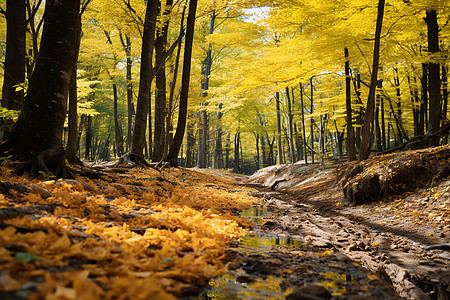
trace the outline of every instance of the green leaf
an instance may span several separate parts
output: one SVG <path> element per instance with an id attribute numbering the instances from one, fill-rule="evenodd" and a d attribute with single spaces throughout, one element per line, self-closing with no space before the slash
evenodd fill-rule
<path id="1" fill-rule="evenodd" d="M 15 259 L 20 262 L 24 262 L 27 263 L 35 261 L 41 261 L 42 259 L 38 256 L 32 253 L 26 252 L 17 252 L 15 256 Z"/>
<path id="2" fill-rule="evenodd" d="M 165 263 L 170 263 L 168 262 L 175 260 L 173 258 L 169 257 L 167 258 L 162 259 L 162 263 L 167 264 Z"/>

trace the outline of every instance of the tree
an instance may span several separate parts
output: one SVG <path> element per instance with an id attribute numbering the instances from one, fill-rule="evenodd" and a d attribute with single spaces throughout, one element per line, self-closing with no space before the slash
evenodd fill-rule
<path id="1" fill-rule="evenodd" d="M 367 102 L 361 143 L 360 154 L 359 160 L 364 160 L 368 158 L 370 153 L 370 138 L 371 134 L 370 130 L 373 119 L 374 110 L 375 102 L 375 95 L 377 84 L 377 79 L 379 63 L 380 39 L 383 20 L 385 0 L 379 0 L 378 5 L 378 12 L 376 25 L 375 38 L 373 57 L 373 61 L 371 79 L 369 94 Z"/>
<path id="2" fill-rule="evenodd" d="M 353 130 L 352 112 L 351 99 L 351 92 L 350 83 L 351 83 L 349 62 L 350 61 L 346 60 L 345 64 L 346 96 L 346 108 L 347 116 L 346 114 L 347 122 L 347 151 L 348 161 L 352 161 L 356 159 L 355 138 Z M 348 58 L 349 54 L 346 46 L 345 51 L 345 57 Z"/>
<path id="3" fill-rule="evenodd" d="M 119 160 L 118 165 L 125 161 L 125 162 L 131 164 L 141 164 L 146 165 L 148 164 L 143 157 L 143 151 L 145 144 L 145 133 L 147 121 L 147 115 L 149 111 L 150 95 L 150 89 L 153 76 L 152 63 L 153 50 L 155 45 L 156 20 L 158 13 L 158 0 L 153 0 L 148 2 L 147 3 L 142 42 L 141 67 L 138 98 L 137 101 L 136 116 L 135 123 L 130 151 Z"/>
<path id="4" fill-rule="evenodd" d="M 429 110 L 429 117 L 428 132 L 432 134 L 436 132 L 440 127 L 441 106 L 440 95 L 440 68 L 439 63 L 431 62 L 429 65 Z M 435 54 L 439 52 L 439 29 L 437 21 L 437 14 L 436 10 L 427 10 L 425 20 L 427 24 L 428 32 L 428 50 L 430 54 Z M 439 145 L 439 136 L 432 136 L 429 142 L 429 146 L 435 146 Z"/>
<path id="5" fill-rule="evenodd" d="M 48 173 L 52 173 L 58 177 L 69 177 L 65 163 L 65 156 L 62 141 L 62 137 L 64 122 L 66 116 L 67 98 L 72 70 L 74 64 L 75 50 L 77 39 L 77 22 L 79 18 L 80 0 L 59 1 L 55 0 L 48 0 L 45 7 L 46 11 L 40 50 L 35 69 L 30 80 L 25 104 L 10 138 L 0 146 L 0 153 L 8 152 L 21 162 L 16 169 L 19 173 L 26 170 L 35 176 L 41 171 Z"/>
<path id="6" fill-rule="evenodd" d="M 179 113 L 177 127 L 173 143 L 170 148 L 167 158 L 168 162 L 173 166 L 178 166 L 178 155 L 181 148 L 186 127 L 187 109 L 189 91 L 190 75 L 191 65 L 192 49 L 194 32 L 195 18 L 197 6 L 197 0 L 190 0 L 187 20 L 185 44 L 184 55 L 182 78 L 182 82 L 180 96 Z"/>
<path id="7" fill-rule="evenodd" d="M 2 94 L 2 106 L 8 109 L 21 110 L 24 100 L 25 68 L 25 47 L 26 41 L 25 37 L 26 31 L 26 17 L 25 0 L 7 0 L 6 5 L 7 34 L 6 41 L 6 51 L 4 67 L 4 80 Z"/>

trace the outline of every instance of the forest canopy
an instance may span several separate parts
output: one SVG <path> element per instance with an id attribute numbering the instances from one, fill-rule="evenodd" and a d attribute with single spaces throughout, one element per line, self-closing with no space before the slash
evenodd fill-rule
<path id="1" fill-rule="evenodd" d="M 1 0 L 0 5 L 0 54 L 2 83 L 0 119 L 3 157 L 11 156 L 29 165 L 21 165 L 22 169 L 32 172 L 40 169 L 67 177 L 60 155 L 64 155 L 72 163 L 80 160 L 116 160 L 128 164 L 160 164 L 169 160 L 172 165 L 210 167 L 248 173 L 269 165 L 303 160 L 307 163 L 347 155 L 349 160 L 362 159 L 371 152 L 384 152 L 394 148 L 434 146 L 448 142 L 448 91 L 449 7 L 446 1 L 419 0 L 415 1 L 397 0 L 320 1 L 300 0 L 261 1 L 251 0 L 223 1 L 188 1 L 158 0 L 145 2 L 136 0 L 119 1 L 83 0 L 75 6 L 80 8 L 62 21 L 52 20 L 52 12 L 61 9 L 55 1 L 27 0 Z M 58 98 L 58 109 L 37 112 L 34 108 L 43 99 Z M 61 67 L 60 72 L 71 72 L 60 80 L 47 69 L 50 65 Z M 52 51 L 63 36 L 69 42 L 59 50 Z M 44 169 L 28 161 L 38 157 L 44 161 Z M 32 139 L 27 128 L 53 134 L 38 134 Z M 49 161 L 58 156 L 59 163 Z M 29 143 L 37 146 L 28 150 Z"/>

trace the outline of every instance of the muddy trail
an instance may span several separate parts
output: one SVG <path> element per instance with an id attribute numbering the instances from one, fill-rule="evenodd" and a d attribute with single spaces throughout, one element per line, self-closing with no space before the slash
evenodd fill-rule
<path id="1" fill-rule="evenodd" d="M 448 176 L 396 198 L 355 206 L 345 201 L 339 173 L 334 166 L 325 167 L 298 165 L 273 166 L 248 178 L 239 178 L 240 183 L 257 189 L 250 194 L 259 198 L 258 205 L 242 212 L 241 216 L 255 223 L 249 234 L 228 251 L 227 259 L 229 272 L 222 277 L 211 280 L 208 289 L 195 299 L 450 299 L 450 256 L 448 240 L 450 228 L 449 211 L 450 180 Z"/>

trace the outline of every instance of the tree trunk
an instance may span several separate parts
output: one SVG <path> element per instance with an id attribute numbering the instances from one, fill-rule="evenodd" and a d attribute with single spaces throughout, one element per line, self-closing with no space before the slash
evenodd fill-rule
<path id="1" fill-rule="evenodd" d="M 123 38 L 121 33 L 120 36 L 121 42 L 125 51 L 126 57 L 126 78 L 127 100 L 127 113 L 128 111 L 127 118 L 127 143 L 126 147 L 127 149 L 131 147 L 131 143 L 133 130 L 133 118 L 135 114 L 134 106 L 133 101 L 133 97 L 132 74 L 132 69 L 131 46 L 131 41 L 129 36 L 125 34 L 125 41 Z"/>
<path id="2" fill-rule="evenodd" d="M 86 127 L 85 146 L 85 159 L 88 160 L 93 158 L 92 153 L 93 152 L 92 149 L 92 116 L 86 116 Z"/>
<path id="3" fill-rule="evenodd" d="M 381 152 L 383 150 L 382 143 L 382 137 L 380 123 L 380 113 L 381 101 L 382 97 L 381 92 L 379 92 L 376 96 L 376 106 L 374 120 L 374 128 L 376 140 L 376 143 L 377 151 Z M 377 82 L 377 86 L 380 91 L 382 89 L 382 80 L 378 80 Z"/>
<path id="4" fill-rule="evenodd" d="M 4 80 L 2 94 L 2 106 L 8 109 L 17 110 L 21 110 L 24 102 L 24 89 L 16 90 L 17 85 L 23 85 L 25 82 L 25 70 L 26 20 L 25 0 L 6 0 L 6 18 L 7 22 L 6 45 L 6 50 L 4 68 Z"/>
<path id="5" fill-rule="evenodd" d="M 311 94 L 310 98 L 311 104 L 310 108 L 311 118 L 311 122 L 310 126 L 311 132 L 310 131 L 311 141 L 311 161 L 313 165 L 314 163 L 314 140 L 314 119 L 312 115 L 314 106 L 313 105 L 313 94 L 314 96 L 313 89 L 314 89 L 313 84 L 313 77 L 311 77 L 310 80 L 310 85 L 311 91 L 310 89 Z"/>
<path id="6" fill-rule="evenodd" d="M 166 17 L 171 13 L 173 0 L 167 0 L 164 12 L 162 12 L 162 5 L 161 1 L 158 1 L 159 5 L 158 6 L 159 13 L 165 22 L 163 26 L 157 30 L 155 44 L 155 56 L 156 78 L 155 77 L 156 84 L 155 107 L 154 130 L 154 135 L 152 157 L 152 162 L 157 162 L 162 159 L 164 150 L 165 130 L 165 121 L 167 112 L 166 109 L 167 102 L 166 95 L 166 84 L 165 59 L 169 23 L 169 19 Z"/>
<path id="7" fill-rule="evenodd" d="M 286 97 L 288 108 L 288 137 L 290 158 L 290 162 L 293 163 L 296 161 L 295 152 L 294 142 L 293 137 L 293 118 L 292 109 L 291 105 L 290 92 L 288 87 L 286 87 L 286 93 L 287 99 Z"/>
<path id="8" fill-rule="evenodd" d="M 277 164 L 279 164 L 283 163 L 282 158 L 282 153 L 281 134 L 281 120 L 280 105 L 279 92 L 276 92 L 276 106 L 277 126 Z"/>
<path id="9" fill-rule="evenodd" d="M 41 48 L 34 72 L 30 80 L 25 104 L 9 140 L 1 147 L 0 151 L 9 148 L 17 159 L 24 162 L 17 167 L 17 172 L 30 171 L 31 175 L 37 176 L 39 172 L 52 173 L 60 178 L 69 176 L 65 163 L 65 157 L 62 142 L 62 137 L 67 105 L 67 99 L 71 74 L 74 66 L 75 52 L 77 37 L 77 24 L 79 17 L 80 0 L 66 1 L 47 0 L 46 5 L 46 15 L 41 43 Z"/>
<path id="10" fill-rule="evenodd" d="M 113 84 L 114 104 L 114 117 L 115 137 L 115 143 L 117 151 L 117 155 L 120 157 L 124 154 L 123 147 L 123 140 L 121 128 L 118 118 L 118 104 L 117 89 L 116 84 Z"/>
<path id="11" fill-rule="evenodd" d="M 347 46 L 344 50 L 346 60 L 345 63 L 346 88 L 346 110 L 347 132 L 347 151 L 348 161 L 352 161 L 356 159 L 355 138 L 353 128 L 352 112 L 351 99 L 351 87 L 350 68 L 348 59 L 349 55 Z"/>
<path id="12" fill-rule="evenodd" d="M 184 6 L 182 14 L 180 23 L 179 36 L 180 37 L 177 44 L 177 52 L 175 60 L 175 64 L 173 72 L 174 72 L 172 83 L 170 87 L 170 92 L 168 104 L 168 109 L 166 119 L 165 135 L 163 156 L 161 161 L 165 161 L 167 158 L 168 152 L 170 145 L 169 146 L 170 141 L 169 140 L 170 132 L 172 129 L 172 118 L 173 102 L 175 93 L 175 89 L 178 75 L 179 64 L 180 60 L 182 44 L 182 36 L 184 36 L 184 21 L 186 6 Z"/>
<path id="13" fill-rule="evenodd" d="M 234 173 L 239 173 L 240 171 L 240 159 L 239 155 L 240 137 L 240 133 L 238 128 L 238 131 L 235 136 L 234 151 Z"/>
<path id="14" fill-rule="evenodd" d="M 392 112 L 394 117 L 395 119 L 396 117 L 396 123 L 397 127 L 399 144 L 403 143 L 402 126 L 402 114 L 401 97 L 400 82 L 397 68 L 395 68 L 394 71 L 395 72 L 394 81 L 396 89 L 397 103 L 397 114 L 396 116 L 394 111 Z"/>
<path id="15" fill-rule="evenodd" d="M 302 123 L 302 130 L 303 138 L 304 152 L 304 156 L 305 164 L 308 165 L 307 154 L 307 149 L 306 130 L 305 122 L 304 109 L 303 91 L 303 87 L 301 83 L 300 84 L 300 95 L 301 105 Z"/>
<path id="16" fill-rule="evenodd" d="M 77 156 L 78 128 L 77 97 L 77 64 L 80 47 L 81 39 L 81 13 L 80 17 L 77 21 L 77 39 L 75 51 L 74 65 L 72 70 L 69 89 L 69 99 L 68 122 L 68 138 L 66 148 L 66 158 L 68 162 L 73 163 L 81 163 L 79 158 Z"/>
<path id="17" fill-rule="evenodd" d="M 442 103 L 443 101 L 442 116 L 442 127 L 448 120 L 447 116 L 448 104 L 448 72 L 447 67 L 443 65 L 442 68 L 442 81 L 443 85 L 442 90 L 443 96 Z M 446 135 L 443 139 L 443 144 L 447 144 L 448 142 L 448 135 Z"/>
<path id="18" fill-rule="evenodd" d="M 428 103 L 428 66 L 426 63 L 422 63 L 422 78 L 420 79 L 421 83 L 421 96 L 420 109 L 419 118 L 418 131 L 418 135 L 424 135 L 425 133 L 425 127 L 426 121 L 425 119 L 428 112 L 427 113 Z"/>
<path id="19" fill-rule="evenodd" d="M 429 110 L 428 133 L 432 134 L 440 128 L 441 105 L 440 92 L 440 67 L 438 63 L 429 63 Z M 428 34 L 428 51 L 431 55 L 439 52 L 439 30 L 437 20 L 437 15 L 436 10 L 426 11 L 426 16 L 425 20 L 427 24 Z M 429 141 L 429 146 L 435 146 L 439 145 L 439 136 L 433 136 Z"/>
<path id="20" fill-rule="evenodd" d="M 381 33 L 384 11 L 385 0 L 379 0 L 378 5 L 378 12 L 376 25 L 375 38 L 373 60 L 373 65 L 372 70 L 371 81 L 365 115 L 363 129 L 361 144 L 360 155 L 359 159 L 360 161 L 364 160 L 368 158 L 370 154 L 370 138 L 371 136 L 370 131 L 370 127 L 372 123 L 375 103 L 375 97 L 377 81 L 378 69 L 379 63 L 380 41 Z"/>
<path id="21" fill-rule="evenodd" d="M 145 164 L 145 160 L 143 158 L 143 151 L 145 144 L 145 133 L 147 122 L 147 115 L 149 111 L 150 95 L 150 91 L 152 79 L 152 59 L 155 40 L 156 21 L 158 9 L 158 1 L 153 1 L 147 2 L 143 36 L 141 60 L 141 66 L 139 88 L 134 129 L 129 157 L 134 163 L 141 163 Z"/>
<path id="22" fill-rule="evenodd" d="M 172 166 L 177 166 L 178 164 L 177 160 L 183 139 L 186 126 L 189 87 L 191 64 L 192 50 L 195 19 L 197 4 L 197 0 L 190 0 L 188 17 L 187 20 L 185 44 L 185 48 L 183 66 L 183 70 L 181 82 L 181 89 L 178 122 L 173 144 L 171 145 L 167 159 Z"/>

